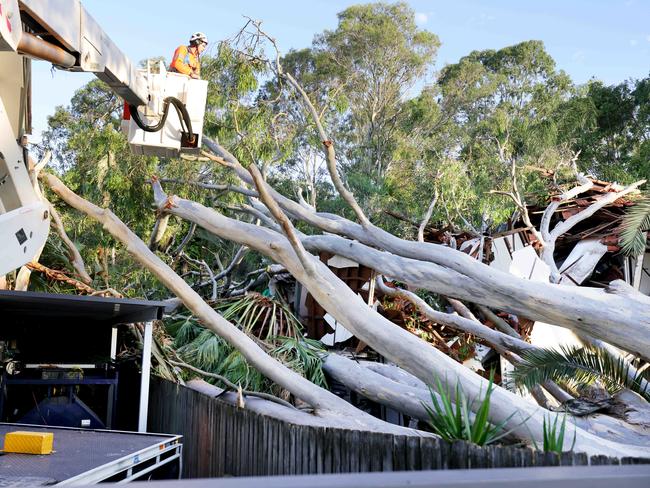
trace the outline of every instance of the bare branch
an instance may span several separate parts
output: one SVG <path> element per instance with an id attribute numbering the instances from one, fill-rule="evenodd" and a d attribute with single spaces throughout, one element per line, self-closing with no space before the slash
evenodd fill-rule
<path id="1" fill-rule="evenodd" d="M 494 324 L 495 327 L 502 332 L 512 337 L 521 338 L 520 334 L 519 334 L 504 320 L 493 312 L 487 307 L 478 304 L 478 308 L 485 318 Z"/>
<path id="2" fill-rule="evenodd" d="M 312 256 L 310 256 L 304 248 L 292 224 L 268 190 L 267 185 L 257 167 L 254 163 L 251 163 L 248 168 L 258 191 L 261 200 L 269 210 L 282 229 L 298 258 L 307 272 L 311 275 L 316 274 L 311 260 Z"/>
<path id="3" fill-rule="evenodd" d="M 165 183 L 181 185 L 189 185 L 198 187 L 203 189 L 219 191 L 227 191 L 241 194 L 246 196 L 257 197 L 258 195 L 256 191 L 234 185 L 222 184 L 211 184 L 198 181 L 164 178 L 159 181 Z"/>
<path id="4" fill-rule="evenodd" d="M 209 278 L 212 284 L 212 293 L 210 299 L 213 303 L 217 298 L 218 290 L 218 286 L 216 278 L 212 270 L 209 265 L 204 261 L 206 260 L 202 260 L 201 262 L 208 272 Z"/>
<path id="5" fill-rule="evenodd" d="M 275 59 L 273 64 L 276 73 L 279 78 L 286 80 L 289 84 L 299 95 L 303 103 L 311 115 L 320 138 L 324 146 L 326 154 L 327 167 L 334 186 L 344 200 L 352 209 L 360 222 L 364 227 L 371 224 L 351 192 L 346 187 L 341 179 L 338 171 L 334 146 L 333 142 L 326 132 L 317 109 L 312 102 L 309 96 L 297 80 L 289 73 L 283 70 L 280 60 L 280 53 L 275 39 L 262 30 L 261 26 L 261 22 L 249 19 L 249 23 L 255 26 L 259 34 L 270 42 L 274 49 L 275 53 Z"/>
<path id="6" fill-rule="evenodd" d="M 419 226 L 418 231 L 418 242 L 424 242 L 424 231 L 432 215 L 439 196 L 437 186 L 434 190 L 434 196 L 431 201 L 427 210 Z"/>
<path id="7" fill-rule="evenodd" d="M 172 254 L 176 256 L 180 255 L 189 243 L 193 237 L 196 229 L 196 223 L 191 223 L 187 233 L 179 245 Z"/>
<path id="8" fill-rule="evenodd" d="M 214 278 L 214 280 L 220 280 L 231 273 L 241 262 L 243 258 L 249 249 L 247 246 L 242 246 L 239 247 L 229 265 L 217 274 Z"/>
<path id="9" fill-rule="evenodd" d="M 516 364 L 521 361 L 518 355 L 538 348 L 522 340 L 520 335 L 510 328 L 511 334 L 505 333 L 493 330 L 481 323 L 461 301 L 447 298 L 460 316 L 439 312 L 430 307 L 427 303 L 415 294 L 403 289 L 388 287 L 383 281 L 382 277 L 378 276 L 376 281 L 379 289 L 388 296 L 399 296 L 408 300 L 422 313 L 433 322 L 450 327 L 455 330 L 473 335 L 485 341 L 511 363 Z M 549 390 L 556 399 L 561 402 L 573 398 L 550 381 L 542 385 Z M 546 405 L 544 396 L 538 386 L 534 389 L 535 397 L 542 406 Z"/>
<path id="10" fill-rule="evenodd" d="M 447 326 L 458 331 L 474 335 L 486 341 L 501 354 L 515 362 L 517 361 L 513 356 L 513 352 L 518 354 L 535 349 L 535 347 L 518 338 L 509 336 L 498 331 L 493 330 L 476 320 L 469 319 L 461 316 L 437 311 L 432 308 L 422 299 L 414 293 L 402 289 L 390 287 L 385 284 L 382 276 L 377 276 L 376 283 L 378 288 L 383 294 L 394 297 L 400 297 L 406 299 L 415 305 L 418 310 L 435 323 Z"/>
<path id="11" fill-rule="evenodd" d="M 186 369 L 205 377 L 216 379 L 220 381 L 233 391 L 238 391 L 239 387 L 223 376 L 218 374 L 209 372 L 202 370 L 184 362 L 172 360 L 167 360 L 171 364 Z M 249 396 L 253 396 L 271 401 L 292 409 L 296 409 L 292 404 L 273 395 L 261 392 L 256 392 L 248 390 L 242 390 L 242 394 Z"/>
<path id="12" fill-rule="evenodd" d="M 49 205 L 49 209 L 55 229 L 61 239 L 68 250 L 68 258 L 75 272 L 84 283 L 88 284 L 92 283 L 92 279 L 85 269 L 85 263 L 76 246 L 69 237 L 66 232 L 63 223 L 59 214 L 55 207 L 51 203 L 47 202 Z"/>
<path id="13" fill-rule="evenodd" d="M 327 167 L 334 186 L 344 200 L 352 209 L 362 225 L 365 226 L 371 224 L 351 192 L 345 186 L 339 174 L 336 161 L 336 156 L 334 147 L 334 143 L 327 135 L 323 127 L 318 114 L 307 94 L 291 74 L 282 71 L 279 66 L 279 74 L 287 79 L 292 86 L 298 91 L 311 114 L 326 152 Z"/>
<path id="14" fill-rule="evenodd" d="M 633 351 L 646 358 L 650 358 L 650 313 L 644 301 L 639 297 L 622 296 L 617 292 L 606 294 L 600 289 L 584 287 L 561 291 L 555 286 L 517 278 L 478 262 L 470 256 L 442 245 L 404 240 L 373 225 L 366 228 L 342 217 L 331 218 L 322 214 L 310 212 L 297 203 L 270 188 L 272 196 L 290 216 L 333 235 L 307 236 L 302 239 L 304 246 L 311 251 L 326 250 L 349 258 L 387 275 L 435 292 L 572 329 L 586 332 L 629 351 Z M 228 157 L 228 163 L 242 181 L 253 184 L 250 175 L 231 154 L 205 136 L 204 144 L 223 157 Z M 629 330 L 631 334 L 622 335 L 617 332 L 622 328 Z M 348 236 L 351 241 L 338 236 Z"/>

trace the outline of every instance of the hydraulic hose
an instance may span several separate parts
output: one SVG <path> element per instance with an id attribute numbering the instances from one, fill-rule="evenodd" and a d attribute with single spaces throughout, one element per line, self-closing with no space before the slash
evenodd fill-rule
<path id="1" fill-rule="evenodd" d="M 170 104 L 173 105 L 177 112 L 181 123 L 181 127 L 186 126 L 184 128 L 188 135 L 188 141 L 192 144 L 195 140 L 195 136 L 192 131 L 192 127 L 190 117 L 186 107 L 180 100 L 174 97 L 168 97 L 163 100 L 163 106 L 162 115 L 158 123 L 154 125 L 147 125 L 143 122 L 135 105 L 129 105 L 131 116 L 138 127 L 147 132 L 158 132 L 164 127 L 168 114 Z"/>

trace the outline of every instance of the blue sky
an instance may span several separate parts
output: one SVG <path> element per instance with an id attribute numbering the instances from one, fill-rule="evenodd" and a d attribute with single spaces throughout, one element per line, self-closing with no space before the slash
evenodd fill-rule
<path id="1" fill-rule="evenodd" d="M 437 68 L 456 61 L 473 50 L 494 49 L 531 39 L 542 40 L 560 68 L 565 70 L 576 83 L 583 83 L 594 77 L 608 84 L 614 84 L 630 78 L 641 78 L 650 75 L 650 0 L 537 0 L 502 0 L 498 1 L 459 0 L 453 1 L 409 0 L 420 26 L 437 34 L 443 42 L 438 55 Z M 82 3 L 118 46 L 135 62 L 145 58 L 163 55 L 170 58 L 176 46 L 185 42 L 192 32 L 203 30 L 213 42 L 229 37 L 243 25 L 245 15 L 263 21 L 266 31 L 275 37 L 282 51 L 309 46 L 315 34 L 337 27 L 336 14 L 351 5 L 364 2 L 341 0 L 275 0 L 246 0 L 226 2 L 222 0 L 195 0 L 182 2 L 166 0 L 86 0 Z M 46 128 L 46 117 L 52 113 L 57 105 L 66 105 L 76 89 L 92 79 L 92 75 L 54 71 L 46 62 L 35 62 L 33 81 L 34 140 L 38 140 L 38 134 Z"/>

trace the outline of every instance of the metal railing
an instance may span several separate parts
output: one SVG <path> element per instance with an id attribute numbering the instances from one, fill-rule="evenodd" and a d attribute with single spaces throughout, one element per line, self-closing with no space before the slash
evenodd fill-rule
<path id="1" fill-rule="evenodd" d="M 232 488 L 262 487 L 267 488 L 324 488 L 328 487 L 345 488 L 524 488 L 650 488 L 650 465 L 630 465 L 626 466 L 583 466 L 561 467 L 508 468 L 436 471 L 413 471 L 370 473 L 261 477 L 222 478 L 170 481 L 149 481 L 146 488 Z"/>

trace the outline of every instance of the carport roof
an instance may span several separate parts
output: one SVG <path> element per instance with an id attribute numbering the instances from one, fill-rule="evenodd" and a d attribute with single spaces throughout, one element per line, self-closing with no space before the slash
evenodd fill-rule
<path id="1" fill-rule="evenodd" d="M 165 302 L 155 301 L 87 296 L 54 294 L 37 292 L 25 292 L 0 290 L 0 321 L 13 320 L 25 323 L 47 319 L 69 323 L 86 323 L 91 322 L 109 325 L 123 323 L 146 322 L 162 318 L 165 307 Z"/>

